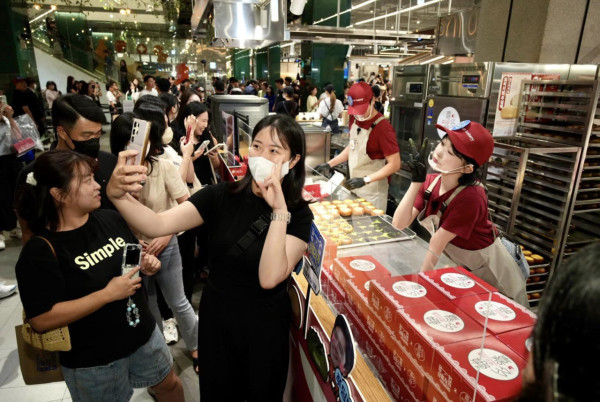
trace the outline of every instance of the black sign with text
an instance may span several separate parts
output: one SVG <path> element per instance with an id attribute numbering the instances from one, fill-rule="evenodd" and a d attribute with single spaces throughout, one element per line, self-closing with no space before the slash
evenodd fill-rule
<path id="1" fill-rule="evenodd" d="M 475 48 L 477 31 L 479 19 L 480 8 L 477 7 L 470 10 L 463 11 L 446 16 L 441 17 L 438 24 L 436 36 L 436 54 L 445 56 L 464 55 L 469 55 L 475 52 Z"/>

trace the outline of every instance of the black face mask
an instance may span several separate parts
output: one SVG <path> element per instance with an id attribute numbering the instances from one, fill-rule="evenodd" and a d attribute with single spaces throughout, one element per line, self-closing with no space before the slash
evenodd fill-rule
<path id="1" fill-rule="evenodd" d="M 97 159 L 100 148 L 100 138 L 94 138 L 89 140 L 83 141 L 79 141 L 71 140 L 74 146 L 73 150 L 77 152 L 91 157 Z"/>

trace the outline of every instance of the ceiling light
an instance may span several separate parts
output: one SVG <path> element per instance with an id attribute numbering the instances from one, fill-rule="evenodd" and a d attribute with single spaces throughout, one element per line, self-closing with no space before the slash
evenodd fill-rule
<path id="1" fill-rule="evenodd" d="M 120 14 L 125 15 L 126 12 L 125 9 L 120 9 Z"/>
<path id="2" fill-rule="evenodd" d="M 36 10 L 40 10 L 41 8 L 40 4 L 36 4 L 38 3 L 34 4 L 33 8 Z"/>
<path id="3" fill-rule="evenodd" d="M 271 21 L 274 22 L 278 22 L 279 20 L 279 0 L 272 0 L 270 1 L 270 5 Z"/>
<path id="4" fill-rule="evenodd" d="M 56 9 L 57 11 L 57 5 L 55 4 L 53 4 L 50 6 L 51 10 L 55 11 Z"/>
<path id="5" fill-rule="evenodd" d="M 428 64 L 432 62 L 436 61 L 445 57 L 446 56 L 441 55 L 439 56 L 435 56 L 437 57 L 432 58 L 420 63 L 421 65 Z"/>

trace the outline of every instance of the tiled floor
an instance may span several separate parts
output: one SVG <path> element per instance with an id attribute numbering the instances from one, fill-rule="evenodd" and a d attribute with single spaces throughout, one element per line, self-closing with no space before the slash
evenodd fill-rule
<path id="1" fill-rule="evenodd" d="M 0 402 L 34 402 L 71 401 L 70 395 L 64 382 L 39 385 L 25 385 L 20 370 L 14 327 L 22 323 L 22 307 L 19 294 L 17 293 L 7 298 L 0 299 Z M 176 344 L 170 347 L 174 360 L 175 371 L 181 379 L 184 387 L 186 401 L 199 401 L 199 393 L 198 378 L 193 370 L 191 358 L 185 349 L 184 343 L 182 339 Z M 6 249 L 0 252 L 0 282 L 4 281 L 8 284 L 16 284 L 14 268 L 21 249 L 20 240 L 12 239 L 6 236 Z M 145 389 L 137 389 L 130 401 L 138 402 L 147 401 L 153 401 Z M 202 286 L 199 284 L 195 289 L 193 300 L 193 306 L 197 309 Z M 102 149 L 108 149 L 108 134 L 104 134 L 101 139 Z"/>

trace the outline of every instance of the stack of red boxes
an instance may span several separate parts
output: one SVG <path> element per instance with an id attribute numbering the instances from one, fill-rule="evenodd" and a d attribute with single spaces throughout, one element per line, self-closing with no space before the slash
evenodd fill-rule
<path id="1" fill-rule="evenodd" d="M 517 396 L 521 387 L 521 371 L 527 362 L 529 337 L 535 321 L 534 314 L 501 295 L 492 287 L 462 268 L 447 268 L 419 274 L 394 277 L 371 256 L 339 258 L 334 261 L 332 283 L 338 282 L 346 295 L 347 315 L 358 343 L 372 361 L 395 400 L 420 401 L 469 400 L 502 400 Z M 488 330 L 484 331 L 487 316 Z"/>

